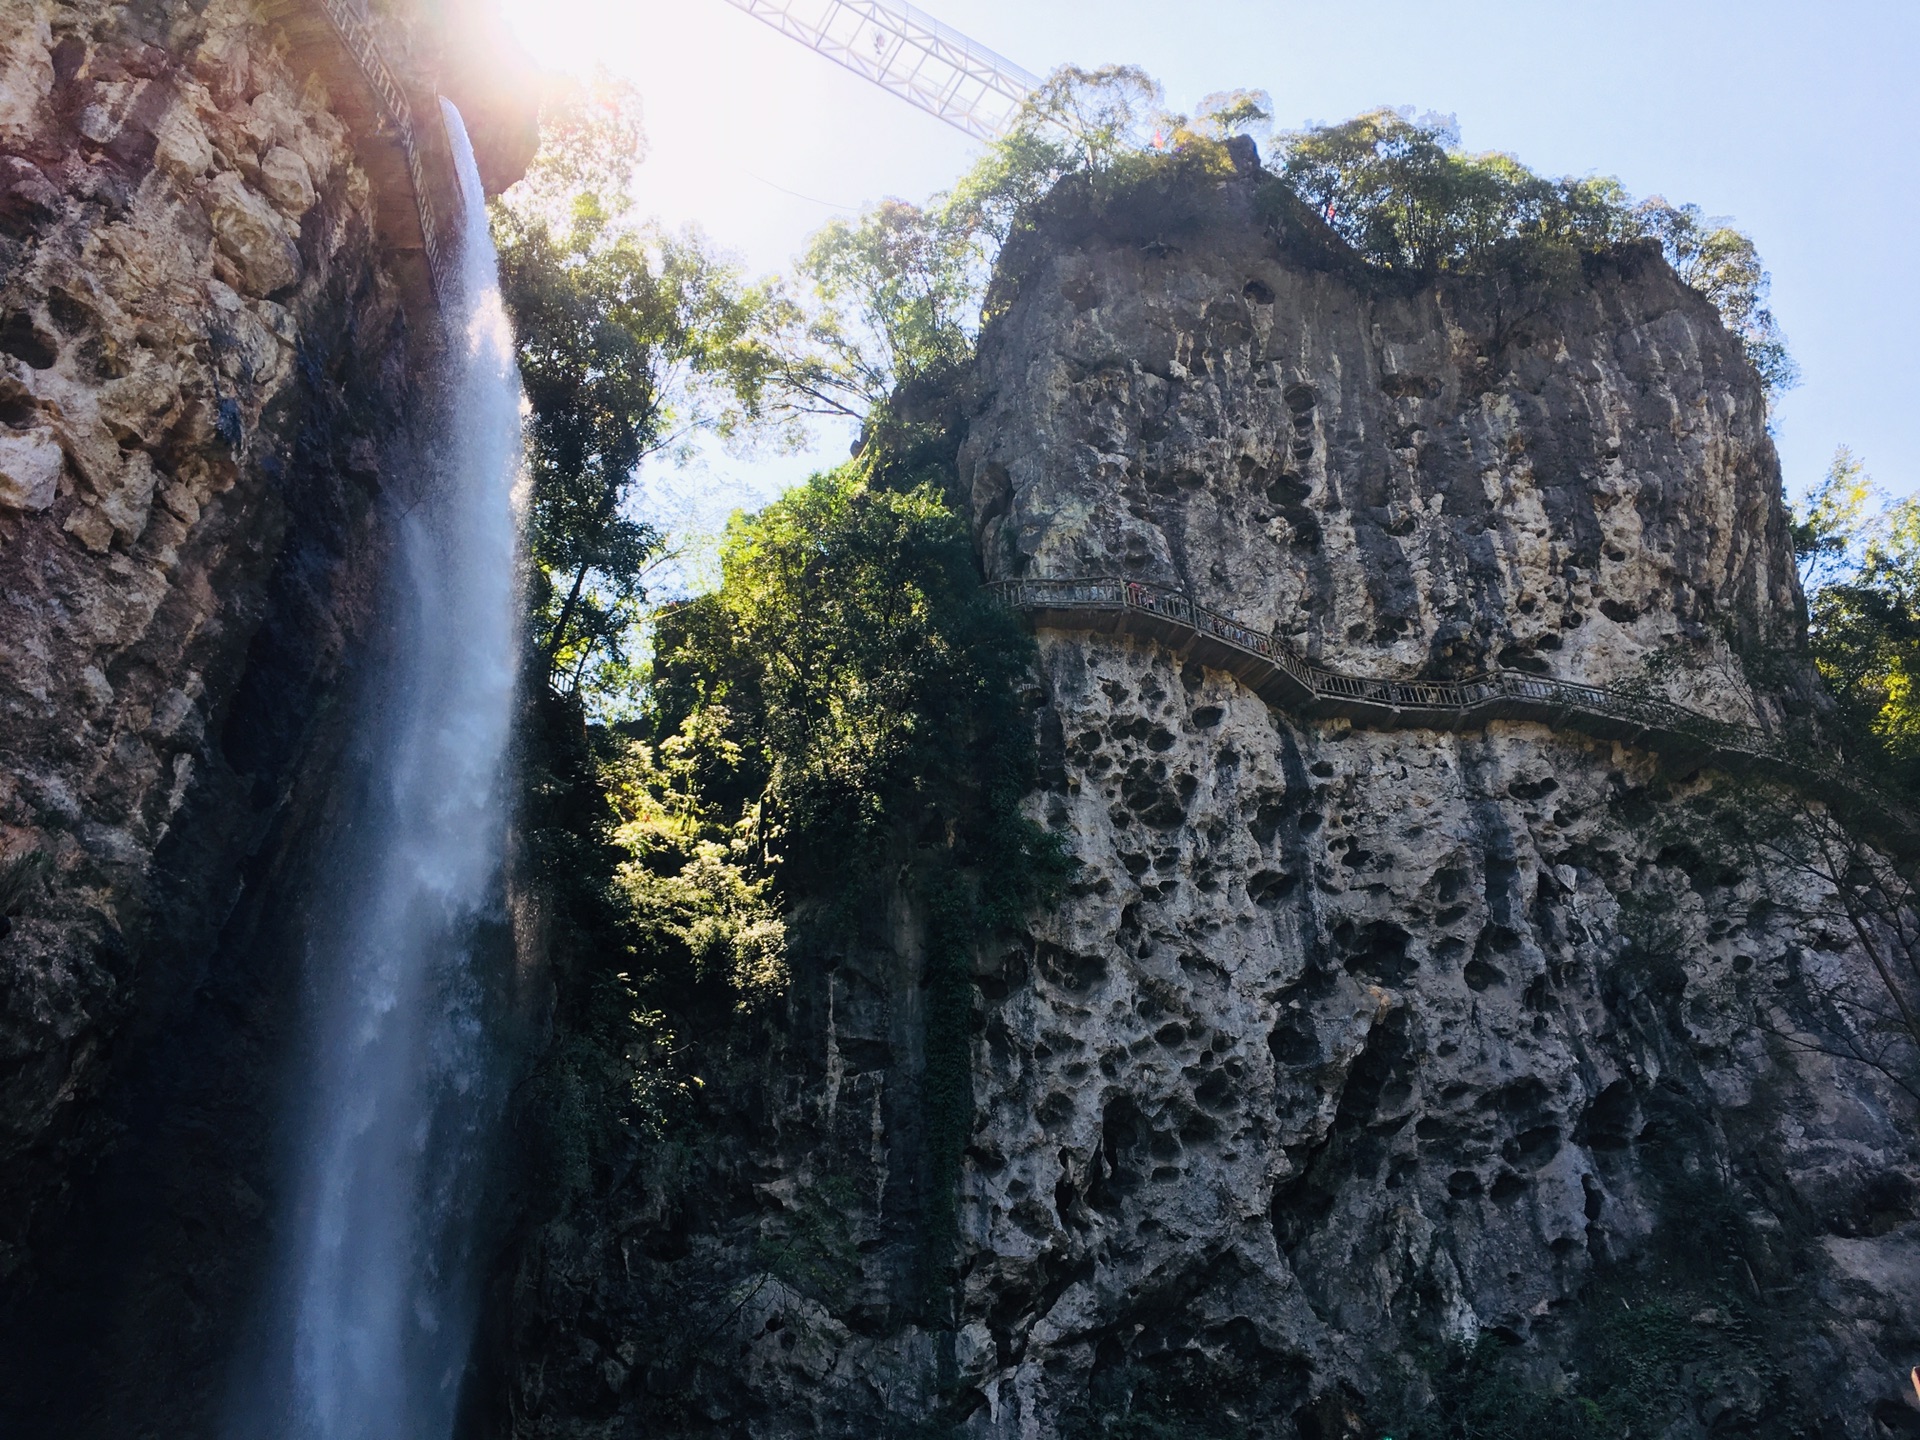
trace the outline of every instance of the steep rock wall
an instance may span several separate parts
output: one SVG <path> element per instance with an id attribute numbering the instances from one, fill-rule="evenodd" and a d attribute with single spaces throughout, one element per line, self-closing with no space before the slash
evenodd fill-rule
<path id="1" fill-rule="evenodd" d="M 1754 797 L 1720 776 L 1662 774 L 1657 756 L 1514 722 L 1473 734 L 1359 731 L 1277 715 L 1228 679 L 1129 636 L 1042 634 L 1047 791 L 1033 802 L 1083 863 L 1073 898 L 986 972 L 964 1271 L 981 1434 L 1054 1434 L 1099 1414 L 1226 1415 L 1260 1435 L 1291 1422 L 1308 1436 L 1392 1423 L 1435 1392 L 1435 1354 L 1486 1335 L 1510 1344 L 1543 1390 L 1605 1371 L 1602 1304 L 1679 1306 L 1693 1394 L 1661 1396 L 1681 1425 L 1868 1434 L 1913 1423 L 1906 1376 L 1920 1339 L 1899 1298 L 1920 1257 L 1908 1099 L 1880 1071 L 1813 1052 L 1804 972 L 1871 999 L 1877 983 L 1819 876 L 1698 843 Z M 1393 289 L 1279 243 L 1238 184 L 1156 211 L 1059 223 L 1009 260 L 978 368 L 983 399 L 962 462 L 990 575 L 1125 575 L 1169 583 L 1348 672 L 1396 677 L 1468 672 L 1495 661 L 1610 686 L 1650 684 L 1726 718 L 1771 719 L 1805 704 L 1791 665 L 1756 687 L 1741 658 L 1798 636 L 1801 610 L 1757 381 L 1710 309 L 1647 250 L 1625 249 L 1549 286 L 1501 275 Z"/>
<path id="2" fill-rule="evenodd" d="M 1099 1435 L 1349 1437 L 1434 1430 L 1909 1435 L 1920 1198 L 1904 1073 L 1831 1054 L 1859 1035 L 1835 998 L 1876 1001 L 1873 968 L 1800 835 L 1874 854 L 1805 796 L 1535 722 L 1497 721 L 1477 731 L 1365 730 L 1278 713 L 1234 680 L 1138 634 L 1042 630 L 1030 697 L 1043 771 L 1029 806 L 1080 862 L 1066 898 L 1017 936 L 981 936 L 974 964 L 973 1125 L 948 1294 L 927 1283 L 946 1242 L 928 1233 L 919 1109 L 926 974 L 910 881 L 857 945 L 801 966 L 779 1034 L 701 1092 L 702 1138 L 620 1142 L 602 1174 L 577 1177 L 500 1282 L 500 1427 L 514 1436 L 959 1434 L 1040 1440 Z M 1066 191 L 1001 261 L 958 464 L 988 578 L 1125 576 L 1173 586 L 1348 673 L 1410 679 L 1502 665 L 1667 694 L 1715 714 L 1770 725 L 1812 711 L 1797 589 L 1758 381 L 1708 306 L 1648 250 L 1419 284 L 1368 274 L 1297 207 L 1253 179 L 1151 186 L 1103 205 Z"/>
<path id="3" fill-rule="evenodd" d="M 1170 584 L 1337 669 L 1386 678 L 1468 675 L 1496 663 L 1604 686 L 1643 679 L 1646 656 L 1684 648 L 1701 704 L 1726 706 L 1729 643 L 1792 640 L 1801 610 L 1762 397 L 1749 382 L 1746 360 L 1705 299 L 1681 286 L 1650 244 L 1587 260 L 1585 274 L 1545 278 L 1499 272 L 1433 285 L 1399 285 L 1341 264 L 1286 263 L 1253 215 L 1254 191 L 1234 185 L 1215 197 L 1192 237 L 1166 233 L 1170 216 L 1116 217 L 1120 233 L 1086 244 L 1059 244 L 1080 227 L 1071 215 L 1011 252 L 996 284 L 1009 313 L 992 329 L 981 380 L 994 396 L 962 459 L 990 577 L 1107 575 Z"/>
<path id="4" fill-rule="evenodd" d="M 154 892 L 148 878 L 180 808 L 210 784 L 234 786 L 241 809 L 224 823 L 248 828 L 280 799 L 262 732 L 221 734 L 257 640 L 310 651 L 281 681 L 322 682 L 347 632 L 365 624 L 365 579 L 377 565 L 367 503 L 378 481 L 380 436 L 396 419 L 379 392 L 404 392 L 407 355 L 398 299 L 377 269 L 368 183 L 322 88 L 290 63 L 284 42 L 245 5 L 135 18 L 120 9 L 13 4 L 7 18 L 8 165 L 4 458 L 9 481 L 0 498 L 8 600 L 4 651 L 6 850 L 49 854 L 56 872 L 5 942 L 8 1241 L 19 1244 L 27 1195 L 61 1170 L 77 1102 L 97 1089 L 113 1026 L 125 1016 Z M 274 619 L 289 633 L 262 632 L 295 498 L 290 481 L 325 465 L 332 494 L 300 560 L 307 595 L 287 594 Z M 264 769 L 257 808 L 248 781 Z"/>
<path id="5" fill-rule="evenodd" d="M 285 921 L 296 905 L 302 848 L 323 824 L 348 746 L 353 672 L 377 637 L 391 502 L 405 504 L 412 416 L 429 409 L 437 324 L 429 294 L 387 241 L 412 200 L 369 177 L 392 159 L 343 102 L 356 78 L 347 57 L 296 40 L 262 5 L 224 1 L 137 6 L 10 0 L 0 7 L 0 667 L 0 863 L 38 851 L 52 862 L 0 945 L 0 1402 L 20 1433 L 184 1433 L 220 1390 L 219 1364 L 263 1234 L 272 1175 L 266 1132 L 299 964 Z M 387 16 L 385 33 L 434 49 L 409 16 Z"/>

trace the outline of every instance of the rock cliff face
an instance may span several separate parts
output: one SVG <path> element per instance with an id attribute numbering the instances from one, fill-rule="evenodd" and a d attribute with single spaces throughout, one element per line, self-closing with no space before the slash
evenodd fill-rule
<path id="1" fill-rule="evenodd" d="M 250 828 L 282 798 L 270 772 L 256 798 L 248 778 L 281 757 L 232 755 L 221 734 L 260 632 L 290 514 L 325 465 L 328 516 L 308 555 L 307 615 L 283 614 L 284 644 L 308 651 L 281 679 L 337 664 L 341 638 L 367 618 L 353 598 L 371 561 L 366 504 L 376 485 L 383 406 L 362 413 L 362 429 L 300 435 L 315 402 L 346 410 L 349 384 L 365 399 L 380 390 L 380 370 L 346 372 L 335 352 L 359 338 L 369 356 L 389 356 L 388 385 L 405 386 L 397 297 L 382 291 L 370 244 L 370 196 L 344 130 L 259 19 L 242 6 L 136 22 L 117 6 L 87 11 L 15 3 L 6 16 L 8 178 L 0 509 L 8 596 L 0 686 L 6 708 L 4 834 L 9 856 L 39 850 L 54 859 L 54 875 L 5 940 L 8 1269 L 18 1264 L 29 1198 L 65 1166 L 78 1104 L 97 1088 L 134 983 L 155 862 L 183 805 L 214 787 L 234 789 L 223 827 Z M 273 741 L 236 733 L 239 748 Z"/>
<path id="2" fill-rule="evenodd" d="M 428 295 L 398 275 L 386 235 L 406 200 L 369 182 L 371 136 L 353 130 L 339 101 L 350 69 L 295 43 L 254 3 L 124 5 L 8 0 L 0 6 L 0 697 L 0 866 L 37 853 L 50 862 L 0 941 L 0 1421 L 12 1433 L 177 1433 L 217 1390 L 216 1362 L 261 1231 L 265 1116 L 277 1078 L 278 1028 L 299 969 L 274 929 L 303 840 L 320 820 L 347 736 L 338 722 L 356 662 L 377 639 L 387 496 L 405 492 L 408 412 L 429 399 L 434 330 Z"/>
<path id="3" fill-rule="evenodd" d="M 1723 683 L 1730 641 L 1793 638 L 1800 612 L 1761 397 L 1709 304 L 1680 286 L 1650 245 L 1589 263 L 1587 277 L 1556 287 L 1500 274 L 1417 288 L 1394 287 L 1335 262 L 1320 268 L 1280 260 L 1261 226 L 1226 216 L 1194 237 L 1077 244 L 1011 256 L 999 284 L 1010 309 L 981 362 L 993 406 L 974 425 L 964 464 L 990 576 L 1115 576 L 1170 584 L 1338 670 L 1391 678 L 1453 677 L 1501 664 L 1606 686 L 1643 678 L 1648 655 L 1685 649 L 1685 693 L 1710 708 L 1740 698 Z"/>
<path id="4" fill-rule="evenodd" d="M 1911 1102 L 1888 1069 L 1836 1056 L 1850 1031 L 1835 997 L 1885 1000 L 1832 880 L 1788 835 L 1839 835 L 1812 799 L 1535 723 L 1495 722 L 1469 733 L 1358 729 L 1279 714 L 1232 679 L 1134 635 L 1043 630 L 1033 696 L 1045 773 L 1029 804 L 1081 862 L 1069 896 L 1022 935 L 982 941 L 976 964 L 972 1140 L 962 1183 L 956 1293 L 945 1315 L 909 1282 L 916 1136 L 898 1096 L 918 1084 L 919 935 L 910 905 L 873 924 L 870 949 L 798 983 L 787 1054 L 766 1058 L 759 1132 L 736 1129 L 686 1176 L 637 1170 L 540 1238 L 516 1280 L 512 1434 L 616 1435 L 648 1416 L 694 1434 L 1242 1435 L 1359 1436 L 1409 1421 L 1567 1430 L 1598 1413 L 1639 1433 L 1913 1434 L 1920 1242 Z M 1382 677 L 1460 676 L 1492 664 L 1665 693 L 1723 717 L 1773 726 L 1807 709 L 1805 675 L 1778 657 L 1803 625 L 1759 383 L 1710 308 L 1650 252 L 1628 248 L 1556 277 L 1506 273 L 1403 286 L 1360 271 L 1294 209 L 1240 182 L 1143 194 L 1102 209 L 1057 196 L 1051 220 L 1003 259 L 960 465 L 989 577 L 1133 577 L 1173 586 L 1344 671 Z"/>
<path id="5" fill-rule="evenodd" d="M 1434 1385 L 1412 1356 L 1487 1335 L 1517 1345 L 1536 1381 L 1599 1395 L 1606 1305 L 1677 1306 L 1696 1366 L 1670 1417 L 1683 1425 L 1871 1430 L 1915 1420 L 1904 1378 L 1920 1338 L 1898 1298 L 1920 1257 L 1906 1101 L 1879 1071 L 1810 1052 L 1789 998 L 1809 962 L 1874 995 L 1867 957 L 1823 922 L 1830 890 L 1754 852 L 1704 859 L 1706 818 L 1746 803 L 1723 776 L 1662 774 L 1656 756 L 1517 723 L 1463 735 L 1297 723 L 1217 675 L 1128 637 L 1044 633 L 1040 674 L 1053 762 L 1039 807 L 1083 863 L 1073 896 L 1006 959 L 982 1006 L 975 1161 L 967 1180 L 966 1301 L 984 1433 L 1048 1434 L 1076 1412 L 1223 1407 L 1261 1433 L 1290 1420 L 1309 1435 L 1407 1414 Z M 1458 674 L 1496 663 L 1614 687 L 1651 683 L 1724 718 L 1769 721 L 1797 707 L 1795 684 L 1751 685 L 1739 657 L 1798 636 L 1801 609 L 1757 383 L 1710 308 L 1649 251 L 1625 250 L 1551 286 L 1498 275 L 1398 290 L 1302 262 L 1248 215 L 1250 193 L 1228 185 L 1188 218 L 1057 229 L 1008 264 L 963 463 L 991 575 L 1133 576 L 1170 584 L 1345 671 L 1395 678 Z"/>

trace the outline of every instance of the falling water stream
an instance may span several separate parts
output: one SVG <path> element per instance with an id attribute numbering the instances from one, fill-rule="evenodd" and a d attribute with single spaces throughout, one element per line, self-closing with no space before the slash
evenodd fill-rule
<path id="1" fill-rule="evenodd" d="M 311 1037 L 292 1107 L 293 1138 L 277 1268 L 229 1415 L 231 1440 L 443 1440 L 450 1434 L 473 1329 L 475 1196 L 499 1085 L 486 1022 L 489 958 L 500 950 L 506 795 L 504 768 L 516 661 L 514 488 L 521 469 L 520 390 L 474 158 L 458 113 L 443 100 L 467 214 L 455 293 L 444 297 L 448 340 L 441 437 L 415 501 L 399 515 L 390 599 L 391 653 L 359 738 L 369 790 L 327 871 L 307 942 Z"/>

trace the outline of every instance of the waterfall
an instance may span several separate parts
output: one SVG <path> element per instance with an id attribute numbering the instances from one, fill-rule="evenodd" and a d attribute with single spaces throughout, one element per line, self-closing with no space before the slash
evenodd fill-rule
<path id="1" fill-rule="evenodd" d="M 456 294 L 444 296 L 447 341 L 446 409 L 424 482 L 396 518 L 389 656 L 359 734 L 367 790 L 324 874 L 307 939 L 309 1057 L 296 1085 L 277 1267 L 229 1414 L 232 1440 L 440 1440 L 449 1435 L 473 1332 L 476 1287 L 470 1260 L 485 1139 L 500 1102 L 483 1003 L 503 935 L 502 875 L 508 795 L 504 770 L 517 651 L 514 488 L 521 472 L 520 390 L 475 161 L 457 110 L 442 100 L 466 204 Z"/>

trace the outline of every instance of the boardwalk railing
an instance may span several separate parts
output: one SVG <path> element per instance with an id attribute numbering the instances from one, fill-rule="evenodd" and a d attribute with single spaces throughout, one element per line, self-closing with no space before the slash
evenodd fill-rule
<path id="1" fill-rule="evenodd" d="M 450 144 L 438 111 L 424 116 L 415 110 L 414 98 L 388 59 L 367 16 L 364 0 L 262 0 L 262 9 L 287 34 L 301 58 L 315 67 L 327 86 L 334 110 L 365 143 L 356 152 L 375 193 L 375 225 L 382 244 L 404 259 L 399 274 L 403 295 L 412 303 L 436 311 L 447 302 L 459 232 L 465 220 Z"/>
<path id="2" fill-rule="evenodd" d="M 320 0 L 320 6 L 343 47 L 354 61 L 373 96 L 381 116 L 404 155 L 423 238 L 423 248 L 436 297 L 444 304 L 450 277 L 442 250 L 440 224 L 427 179 L 411 101 L 381 51 L 374 35 L 351 0 Z"/>
<path id="3" fill-rule="evenodd" d="M 1273 705 L 1306 716 L 1341 716 L 1370 727 L 1475 730 L 1496 719 L 1530 720 L 1651 748 L 1679 762 L 1718 764 L 1737 772 L 1762 767 L 1770 774 L 1821 787 L 1823 797 L 1843 803 L 1911 843 L 1920 841 L 1920 830 L 1905 810 L 1839 762 L 1753 726 L 1720 720 L 1653 694 L 1611 689 L 1504 669 L 1466 680 L 1400 681 L 1344 674 L 1309 662 L 1279 636 L 1242 624 L 1164 586 L 1112 578 L 1002 580 L 992 587 L 1001 600 L 1048 628 L 1127 632 L 1155 638 L 1237 678 Z"/>

